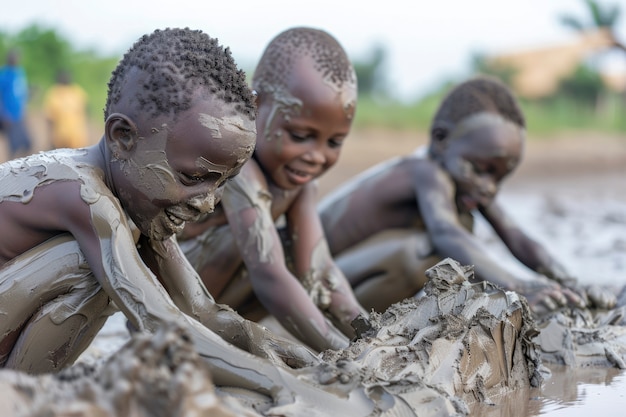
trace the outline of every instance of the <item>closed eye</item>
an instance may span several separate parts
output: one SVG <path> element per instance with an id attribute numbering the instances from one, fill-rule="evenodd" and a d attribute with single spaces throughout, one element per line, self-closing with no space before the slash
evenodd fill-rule
<path id="1" fill-rule="evenodd" d="M 289 134 L 291 140 L 298 143 L 307 141 L 310 137 L 310 135 L 305 134 L 295 133 L 290 131 Z"/>
<path id="2" fill-rule="evenodd" d="M 329 147 L 334 149 L 336 148 L 340 148 L 343 144 L 343 139 L 337 139 L 333 138 L 328 141 Z"/>
<path id="3" fill-rule="evenodd" d="M 179 172 L 182 182 L 185 185 L 191 186 L 206 182 L 214 182 L 216 183 L 222 179 L 223 176 L 224 175 L 216 172 L 210 172 L 204 175 L 192 174 L 188 174 L 183 172 Z"/>

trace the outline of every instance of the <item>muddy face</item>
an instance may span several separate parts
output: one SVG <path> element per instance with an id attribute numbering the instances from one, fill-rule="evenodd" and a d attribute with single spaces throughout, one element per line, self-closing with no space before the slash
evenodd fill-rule
<path id="1" fill-rule="evenodd" d="M 524 133 L 518 126 L 492 113 L 479 113 L 466 118 L 454 128 L 446 139 L 447 145 L 441 156 L 442 164 L 452 177 L 457 185 L 457 205 L 463 209 L 471 210 L 481 206 L 488 206 L 494 199 L 498 191 L 501 181 L 514 170 L 519 163 L 523 149 Z"/>
<path id="2" fill-rule="evenodd" d="M 122 155 L 112 148 L 111 174 L 113 186 L 123 206 L 142 233 L 155 240 L 163 240 L 182 230 L 186 221 L 195 221 L 203 213 L 211 212 L 220 199 L 226 181 L 237 174 L 242 166 L 252 154 L 256 133 L 253 121 L 239 115 L 234 106 L 217 99 L 207 99 L 201 94 L 197 94 L 190 109 L 182 112 L 174 119 L 167 117 L 153 118 L 146 116 L 137 120 L 137 136 L 131 140 L 130 150 Z"/>
<path id="3" fill-rule="evenodd" d="M 270 180 L 282 189 L 293 189 L 301 186 L 320 176 L 336 163 L 340 154 L 341 147 L 350 130 L 355 111 L 356 95 L 356 84 L 345 84 L 340 88 L 326 80 L 323 75 L 315 70 L 309 57 L 303 57 L 296 64 L 288 80 L 286 89 L 278 89 L 271 94 L 266 94 L 259 98 L 259 114 L 257 120 L 258 139 L 255 157 Z"/>

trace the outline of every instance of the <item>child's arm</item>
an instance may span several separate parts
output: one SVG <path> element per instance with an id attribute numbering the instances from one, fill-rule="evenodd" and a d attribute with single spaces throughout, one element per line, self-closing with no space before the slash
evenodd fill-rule
<path id="1" fill-rule="evenodd" d="M 326 311 L 331 321 L 347 335 L 353 336 L 354 330 L 350 324 L 358 314 L 368 315 L 365 310 L 356 299 L 351 287 L 344 275 L 334 262 L 330 253 L 316 207 L 316 199 L 317 187 L 315 183 L 311 183 L 304 188 L 287 213 L 287 224 L 290 238 L 293 242 L 292 251 L 295 275 L 299 277 L 310 296 L 321 311 Z"/>
<path id="2" fill-rule="evenodd" d="M 322 313 L 312 301 L 299 281 L 288 269 L 281 241 L 271 213 L 271 195 L 268 191 L 267 184 L 258 169 L 250 164 L 246 164 L 239 175 L 228 184 L 221 202 L 240 253 L 248 271 L 253 290 L 258 298 L 268 311 L 277 318 L 286 329 L 313 348 L 317 350 L 344 348 L 348 345 L 348 338 L 328 322 Z"/>
<path id="3" fill-rule="evenodd" d="M 532 239 L 504 212 L 499 204 L 495 201 L 487 207 L 480 207 L 481 213 L 511 252 L 517 259 L 530 269 L 564 285 L 573 285 L 577 282 L 573 276 L 569 275 L 563 266 L 553 257 L 548 252 L 545 247 L 538 242 Z"/>
<path id="4" fill-rule="evenodd" d="M 140 254 L 149 267 L 155 272 L 175 303 L 183 312 L 197 320 L 219 335 L 228 342 L 255 355 L 268 358 L 277 364 L 285 363 L 292 367 L 298 368 L 318 363 L 318 358 L 302 345 L 274 335 L 265 328 L 251 321 L 245 319 L 225 305 L 217 304 L 206 289 L 197 273 L 189 263 L 174 238 L 163 241 L 150 241 L 143 236 L 140 242 Z"/>
<path id="5" fill-rule="evenodd" d="M 109 194 L 98 194 L 84 185 L 81 189 L 82 202 L 67 198 L 66 225 L 76 239 L 97 279 L 111 299 L 137 329 L 154 331 L 165 322 L 175 322 L 188 330 L 200 355 L 206 358 L 217 384 L 236 386 L 263 392 L 277 399 L 285 395 L 289 398 L 292 387 L 286 390 L 281 385 L 292 376 L 284 369 L 236 348 L 194 319 L 182 312 L 174 303 L 165 290 L 141 259 L 135 247 L 135 241 L 119 202 Z"/>
<path id="6" fill-rule="evenodd" d="M 538 306 L 542 304 L 550 310 L 569 303 L 580 306 L 584 306 L 583 300 L 579 296 L 555 283 L 545 282 L 539 279 L 531 280 L 523 280 L 515 276 L 499 265 L 488 255 L 488 251 L 479 239 L 473 235 L 460 223 L 455 198 L 455 188 L 451 179 L 433 162 L 428 161 L 417 167 L 416 175 L 416 192 L 421 215 L 436 250 L 441 256 L 450 257 L 463 264 L 473 265 L 477 278 L 490 281 L 506 289 L 519 292 L 527 297 L 531 306 Z"/>
<path id="7" fill-rule="evenodd" d="M 616 304 L 617 299 L 614 293 L 597 286 L 591 286 L 585 289 L 579 285 L 576 278 L 570 275 L 563 266 L 552 256 L 548 252 L 544 246 L 529 237 L 502 209 L 497 203 L 493 202 L 489 207 L 481 208 L 481 212 L 485 218 L 492 226 L 498 235 L 516 258 L 530 269 L 551 279 L 566 287 L 570 288 L 587 297 L 597 308 L 612 308 Z"/>

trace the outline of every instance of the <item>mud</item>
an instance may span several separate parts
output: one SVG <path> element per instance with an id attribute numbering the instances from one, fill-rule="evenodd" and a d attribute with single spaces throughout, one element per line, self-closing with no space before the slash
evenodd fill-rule
<path id="1" fill-rule="evenodd" d="M 154 334 L 137 334 L 109 360 L 99 365 L 79 364 L 57 373 L 35 377 L 21 372 L 5 370 L 0 373 L 0 414 L 4 417 L 43 416 L 104 417 L 133 416 L 213 416 L 220 417 L 253 416 L 257 414 L 242 407 L 238 402 L 228 398 L 220 398 L 216 393 L 207 367 L 194 350 L 190 338 L 179 327 L 171 326 L 162 328 Z"/>
<path id="2" fill-rule="evenodd" d="M 451 260 L 446 260 L 428 271 L 430 280 L 422 297 L 393 305 L 383 314 L 374 314 L 368 320 L 362 316 L 353 323 L 358 337 L 346 350 L 322 352 L 320 365 L 299 371 L 299 380 L 314 386 L 310 399 L 325 401 L 312 409 L 306 398 L 296 398 L 293 403 L 274 407 L 269 398 L 240 388 L 214 387 L 206 365 L 192 347 L 191 338 L 178 328 L 160 329 L 154 337 L 139 333 L 107 360 L 97 365 L 78 364 L 56 374 L 49 374 L 37 378 L 12 371 L 0 371 L 0 401 L 7 410 L 6 416 L 65 415 L 80 416 L 95 415 L 110 416 L 276 415 L 329 415 L 329 404 L 344 404 L 343 410 L 351 410 L 350 415 L 456 416 L 467 415 L 471 402 L 494 403 L 499 397 L 540 385 L 543 379 L 538 353 L 532 339 L 537 332 L 527 304 L 515 294 L 485 283 L 471 284 L 467 281 L 474 271 Z"/>

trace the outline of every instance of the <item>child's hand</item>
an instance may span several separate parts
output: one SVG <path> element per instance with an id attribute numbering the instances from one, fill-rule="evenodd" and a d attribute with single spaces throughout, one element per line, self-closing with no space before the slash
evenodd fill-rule
<path id="1" fill-rule="evenodd" d="M 589 300 L 590 306 L 599 309 L 611 309 L 615 307 L 617 303 L 617 297 L 614 291 L 610 288 L 603 287 L 599 285 L 591 285 L 583 287 Z"/>
<path id="2" fill-rule="evenodd" d="M 311 366 L 318 365 L 321 361 L 313 352 L 303 345 L 289 340 L 276 335 L 272 335 L 266 334 L 266 337 L 253 347 L 251 353 L 266 358 L 279 365 L 286 365 L 287 367 L 296 369 Z"/>
<path id="3" fill-rule="evenodd" d="M 556 283 L 547 283 L 537 280 L 527 284 L 524 289 L 519 292 L 526 297 L 530 307 L 535 314 L 540 315 L 566 307 L 586 308 L 587 304 L 586 297 L 569 288 L 560 285 Z"/>

